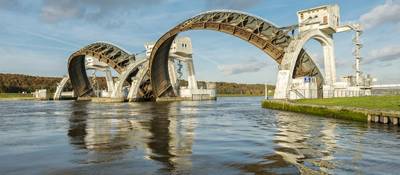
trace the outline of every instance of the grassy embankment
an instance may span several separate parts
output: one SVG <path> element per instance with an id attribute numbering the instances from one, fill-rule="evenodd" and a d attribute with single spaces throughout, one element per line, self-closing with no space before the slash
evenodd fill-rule
<path id="1" fill-rule="evenodd" d="M 26 92 L 25 94 L 19 93 L 0 93 L 0 100 L 28 100 L 33 99 L 33 95 L 32 94 L 28 94 Z"/>
<path id="2" fill-rule="evenodd" d="M 264 101 L 262 105 L 265 109 L 266 108 L 289 111 L 329 117 L 336 118 L 359 121 L 367 121 L 367 111 L 375 111 L 379 112 L 390 111 L 400 111 L 400 96 L 371 96 L 369 97 L 356 97 L 342 98 L 320 99 L 305 99 L 292 101 L 288 102 L 270 100 L 272 101 Z"/>
<path id="3" fill-rule="evenodd" d="M 296 103 L 309 104 L 321 105 L 330 106 L 341 106 L 352 107 L 369 109 L 374 110 L 389 110 L 400 111 L 400 96 L 369 96 L 367 97 L 356 97 L 342 98 L 320 99 L 307 99 L 297 100 Z"/>

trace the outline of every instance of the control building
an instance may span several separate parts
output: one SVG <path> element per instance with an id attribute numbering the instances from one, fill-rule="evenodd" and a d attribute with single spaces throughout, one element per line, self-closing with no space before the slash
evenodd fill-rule
<path id="1" fill-rule="evenodd" d="M 362 46 L 360 39 L 362 31 L 360 24 L 352 24 L 340 25 L 340 10 L 338 5 L 327 5 L 303 10 L 297 12 L 298 22 L 298 34 L 290 44 L 289 48 L 285 53 L 285 57 L 289 60 L 296 60 L 307 41 L 314 39 L 320 43 L 323 49 L 324 59 L 324 81 L 322 86 L 317 85 L 316 77 L 310 77 L 308 76 L 295 78 L 285 82 L 281 75 L 286 75 L 283 69 L 278 73 L 277 86 L 277 90 L 274 97 L 279 99 L 280 98 L 299 99 L 304 98 L 316 98 L 321 97 L 326 98 L 339 97 L 362 96 L 371 95 L 372 78 L 368 75 L 363 77 L 360 66 L 361 57 L 360 50 Z M 353 38 L 354 50 L 353 54 L 355 58 L 355 75 L 344 76 L 341 81 L 337 82 L 336 71 L 336 60 L 335 56 L 333 34 L 348 31 L 355 31 L 355 37 Z M 279 87 L 289 87 L 289 90 L 284 89 Z"/>

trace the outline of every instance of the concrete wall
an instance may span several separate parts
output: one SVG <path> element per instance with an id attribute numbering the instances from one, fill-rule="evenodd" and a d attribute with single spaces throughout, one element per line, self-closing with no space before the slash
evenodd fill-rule
<path id="1" fill-rule="evenodd" d="M 183 87 L 181 87 L 180 90 L 180 97 L 192 97 L 200 95 L 207 95 L 211 97 L 215 97 L 216 95 L 216 89 L 191 89 Z"/>

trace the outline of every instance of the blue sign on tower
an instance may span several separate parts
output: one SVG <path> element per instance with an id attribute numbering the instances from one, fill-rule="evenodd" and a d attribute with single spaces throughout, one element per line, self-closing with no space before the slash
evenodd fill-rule
<path id="1" fill-rule="evenodd" d="M 306 83 L 310 83 L 311 81 L 311 77 L 306 76 L 305 78 L 304 76 L 304 82 Z"/>

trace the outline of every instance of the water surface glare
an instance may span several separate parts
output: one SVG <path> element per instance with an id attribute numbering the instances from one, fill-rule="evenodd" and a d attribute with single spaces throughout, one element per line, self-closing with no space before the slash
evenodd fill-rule
<path id="1" fill-rule="evenodd" d="M 0 175 L 16 174 L 180 174 L 301 174 L 397 174 L 400 170 L 400 154 L 399 147 L 400 129 L 396 127 L 376 124 L 359 123 L 265 109 L 260 108 L 261 97 L 240 97 L 230 98 L 226 97 L 213 101 L 157 103 L 127 103 L 105 104 L 86 102 L 64 101 L 0 101 Z"/>

